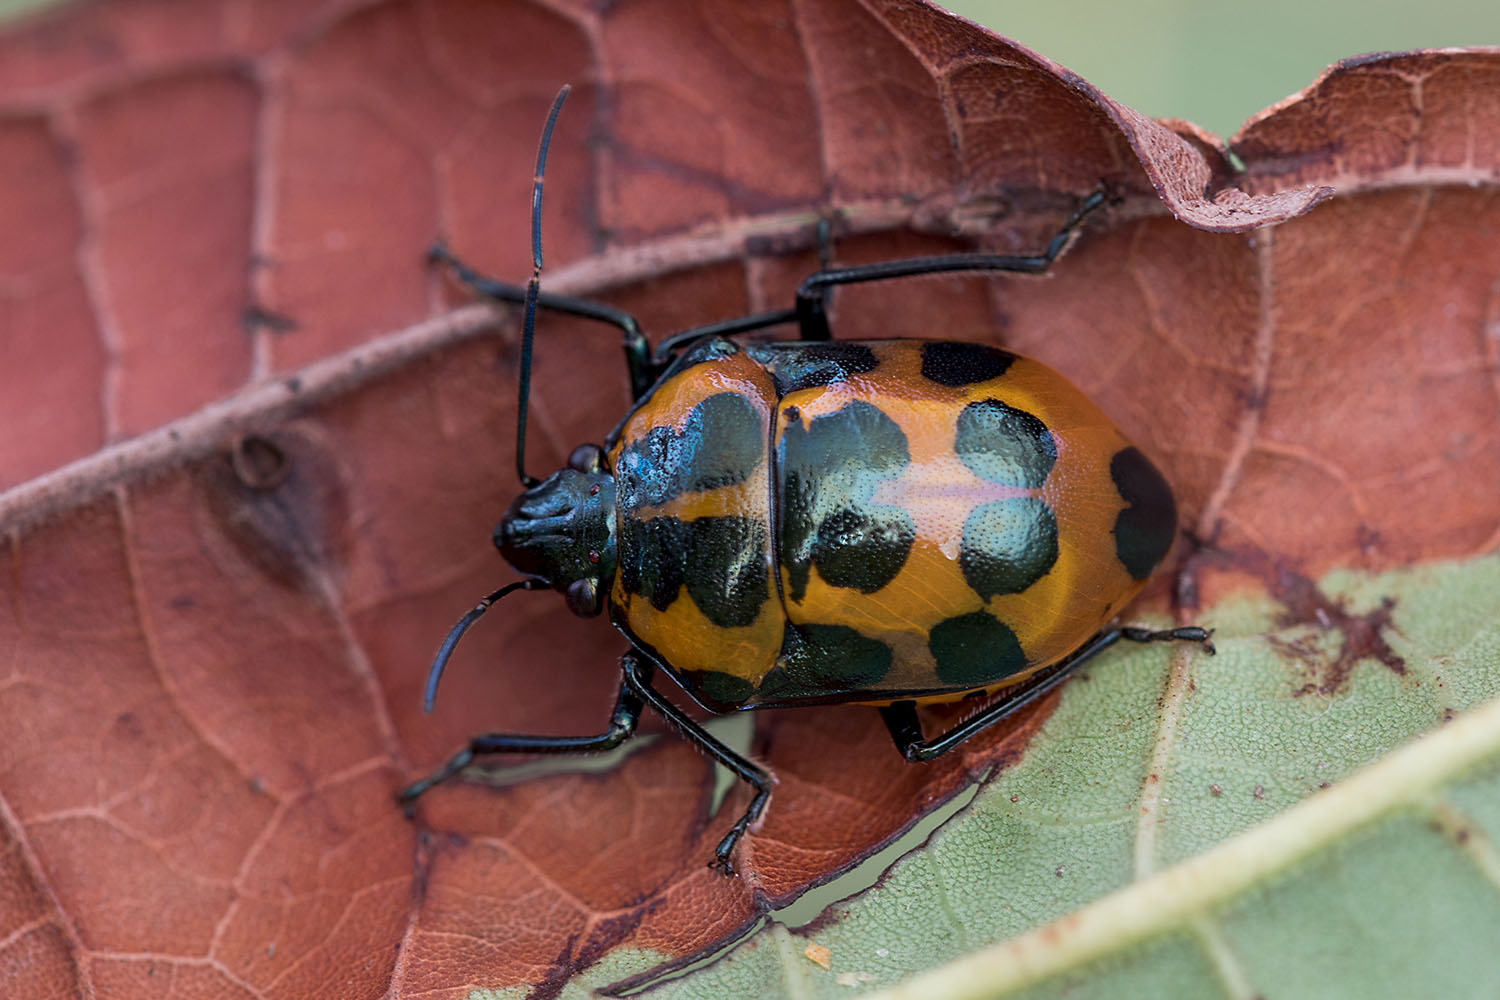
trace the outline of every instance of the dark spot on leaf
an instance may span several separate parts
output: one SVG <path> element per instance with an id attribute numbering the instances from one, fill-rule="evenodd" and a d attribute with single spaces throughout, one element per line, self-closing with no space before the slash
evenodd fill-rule
<path id="1" fill-rule="evenodd" d="M 1246 547 L 1227 549 L 1203 545 L 1191 558 L 1195 565 L 1184 572 L 1204 566 L 1218 566 L 1258 577 L 1285 609 L 1277 623 L 1282 627 L 1309 626 L 1325 634 L 1339 633 L 1343 640 L 1332 660 L 1314 643 L 1274 638 L 1270 644 L 1285 656 L 1302 662 L 1313 676 L 1294 693 L 1331 695 L 1342 689 L 1354 667 L 1362 660 L 1373 659 L 1398 675 L 1406 675 L 1405 659 L 1395 653 L 1385 638 L 1385 631 L 1391 627 L 1395 601 L 1388 597 L 1370 611 L 1351 613 L 1343 602 L 1330 597 L 1314 581 L 1290 565 L 1262 551 Z"/>
<path id="2" fill-rule="evenodd" d="M 202 464 L 198 478 L 209 511 L 243 557 L 280 586 L 301 587 L 314 577 L 344 564 L 351 544 L 347 489 L 337 472 L 339 464 L 318 441 L 288 424 L 274 432 L 240 439 L 228 453 Z"/>

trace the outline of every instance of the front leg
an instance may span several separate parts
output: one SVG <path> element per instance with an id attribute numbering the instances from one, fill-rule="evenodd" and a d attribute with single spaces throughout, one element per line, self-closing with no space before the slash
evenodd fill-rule
<path id="1" fill-rule="evenodd" d="M 600 735 L 579 737 L 555 737 L 489 733 L 473 737 L 466 748 L 458 752 L 444 765 L 428 776 L 406 787 L 397 798 L 409 811 L 415 800 L 435 786 L 451 778 L 469 766 L 479 756 L 506 753 L 568 754 L 604 752 L 619 746 L 635 733 L 643 707 L 643 702 L 628 678 L 623 678 L 608 728 Z"/>
<path id="2" fill-rule="evenodd" d="M 729 877 L 735 874 L 732 856 L 734 849 L 750 827 L 763 813 L 769 801 L 774 780 L 768 772 L 727 747 L 649 685 L 652 667 L 643 664 L 633 651 L 621 659 L 626 684 L 677 730 L 680 736 L 732 771 L 756 791 L 744 813 L 717 846 L 712 866 Z"/>

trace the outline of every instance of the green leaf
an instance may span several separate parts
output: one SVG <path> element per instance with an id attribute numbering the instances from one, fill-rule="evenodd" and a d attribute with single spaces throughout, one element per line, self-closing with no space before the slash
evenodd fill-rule
<path id="1" fill-rule="evenodd" d="M 929 969 L 880 996 L 895 998 L 1036 996 L 1321 996 L 1494 995 L 1500 984 L 1492 949 L 1500 910 L 1500 686 L 1500 558 L 1489 558 L 1377 575 L 1339 571 L 1320 581 L 1321 592 L 1349 615 L 1345 630 L 1275 624 L 1281 606 L 1269 600 L 1233 599 L 1204 617 L 1216 630 L 1219 656 L 1146 648 L 1110 658 L 1070 685 L 1057 712 L 1019 765 L 992 776 L 971 804 L 871 888 L 835 906 L 805 932 L 771 924 L 724 957 L 654 991 L 666 997 L 849 996 L 853 987 L 887 986 Z M 1325 675 L 1354 628 L 1376 620 L 1393 656 L 1360 658 L 1342 680 Z M 633 962 L 622 955 L 586 977 L 594 986 Z M 827 971 L 806 955 L 809 944 L 829 949 Z"/>

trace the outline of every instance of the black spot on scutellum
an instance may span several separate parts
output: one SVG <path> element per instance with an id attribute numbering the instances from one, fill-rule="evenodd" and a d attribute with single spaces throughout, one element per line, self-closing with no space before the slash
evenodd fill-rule
<path id="1" fill-rule="evenodd" d="M 936 663 L 938 678 L 956 688 L 978 687 L 1001 680 L 1025 668 L 1027 661 L 1014 630 L 987 612 L 982 610 L 947 619 L 934 626 L 930 632 L 929 647 Z"/>
<path id="2" fill-rule="evenodd" d="M 978 505 L 964 523 L 959 563 L 968 583 L 982 598 L 1022 592 L 1050 572 L 1059 555 L 1057 525 L 1053 512 L 1041 498 L 1015 497 Z M 958 416 L 955 438 L 955 453 L 975 475 L 990 482 L 1029 490 L 1041 488 L 1058 458 L 1053 435 L 1038 417 L 993 398 L 970 403 Z"/>
<path id="3" fill-rule="evenodd" d="M 1059 553 L 1057 524 L 1053 512 L 1041 498 L 1016 497 L 980 505 L 970 513 L 964 524 L 960 549 L 960 566 L 969 586 L 985 601 L 996 595 L 1020 593 L 1044 577 L 1056 563 Z"/>
<path id="4" fill-rule="evenodd" d="M 968 404 L 958 416 L 954 451 L 975 475 L 992 482 L 1028 489 L 1040 489 L 1057 460 L 1057 449 L 1052 434 L 1040 418 L 995 399 L 987 399 Z"/>
<path id="5" fill-rule="evenodd" d="M 722 711 L 731 710 L 747 701 L 755 691 L 754 684 L 743 678 L 719 671 L 690 671 L 683 674 L 684 681 L 695 691 L 695 696 L 710 706 Z"/>

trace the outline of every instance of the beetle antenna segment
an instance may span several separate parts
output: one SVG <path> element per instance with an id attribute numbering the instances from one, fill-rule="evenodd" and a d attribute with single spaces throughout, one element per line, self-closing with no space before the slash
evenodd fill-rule
<path id="1" fill-rule="evenodd" d="M 529 488 L 541 482 L 525 472 L 525 442 L 533 340 L 541 273 L 543 265 L 541 239 L 541 210 L 546 161 L 553 131 L 563 104 L 571 89 L 569 85 L 564 85 L 558 93 L 550 109 L 539 146 L 533 186 L 531 214 L 531 236 L 533 263 L 532 275 L 528 282 L 524 307 L 517 426 L 516 465 L 519 479 L 523 486 Z"/>
<path id="2" fill-rule="evenodd" d="M 447 663 L 460 640 L 470 627 L 497 601 L 512 592 L 523 589 L 528 590 L 545 589 L 546 585 L 542 581 L 528 578 L 506 585 L 483 599 L 460 619 L 442 643 L 429 672 L 424 695 L 424 711 L 431 712 L 434 706 L 437 689 Z"/>

